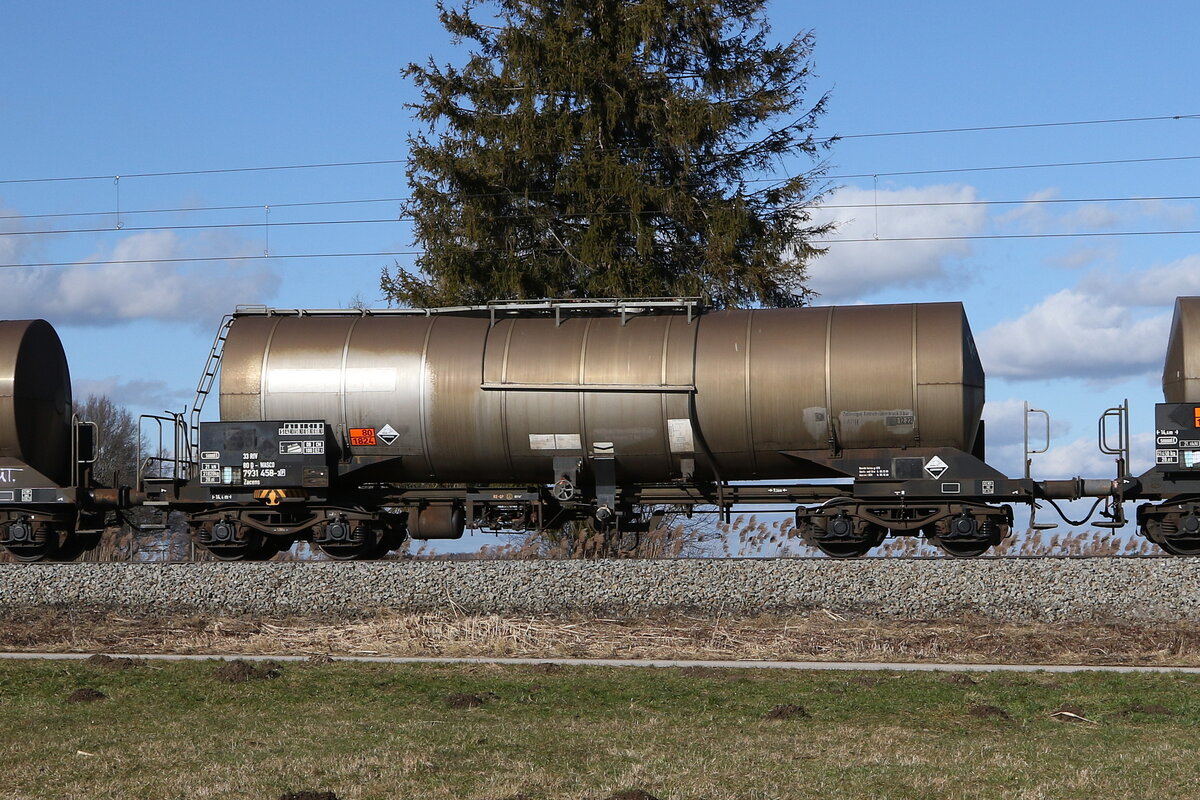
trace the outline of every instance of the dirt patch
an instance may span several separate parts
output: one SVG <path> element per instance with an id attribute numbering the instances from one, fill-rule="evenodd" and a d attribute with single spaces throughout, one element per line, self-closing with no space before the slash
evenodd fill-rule
<path id="1" fill-rule="evenodd" d="M 293 793 L 285 793 L 280 796 L 280 800 L 338 800 L 337 795 L 331 791 L 302 791 Z"/>
<path id="2" fill-rule="evenodd" d="M 543 662 L 530 665 L 529 669 L 536 673 L 545 674 L 553 674 L 562 672 L 564 668 L 563 664 L 551 662 Z"/>
<path id="3" fill-rule="evenodd" d="M 959 686 L 976 686 L 978 682 L 966 673 L 951 673 L 943 677 L 943 682 L 947 684 Z"/>
<path id="4" fill-rule="evenodd" d="M 107 696 L 98 690 L 91 688 L 81 688 L 74 691 L 67 699 L 67 703 L 89 703 L 107 699 Z"/>
<path id="5" fill-rule="evenodd" d="M 808 716 L 806 709 L 802 706 L 793 704 L 778 704 L 770 709 L 762 718 L 766 720 L 787 720 L 791 719 L 804 718 Z"/>
<path id="6" fill-rule="evenodd" d="M 317 665 L 328 664 L 333 663 L 335 659 L 331 656 L 327 654 L 311 654 L 306 660 L 307 663 Z"/>
<path id="7" fill-rule="evenodd" d="M 606 800 L 657 800 L 659 799 L 644 790 L 638 789 L 626 790 L 615 793 L 609 796 Z"/>
<path id="8" fill-rule="evenodd" d="M 265 662 L 257 666 L 244 660 L 239 659 L 224 663 L 214 671 L 213 678 L 221 683 L 238 684 L 253 680 L 266 680 L 278 678 L 282 673 L 281 668 L 272 662 Z"/>
<path id="9" fill-rule="evenodd" d="M 115 658 L 104 654 L 94 654 L 83 662 L 89 665 L 115 670 L 123 670 L 146 665 L 145 659 L 134 659 L 126 657 Z"/>
<path id="10" fill-rule="evenodd" d="M 987 719 L 1010 719 L 1008 712 L 998 706 L 997 705 L 972 705 L 968 710 L 969 715 L 976 718 Z"/>
<path id="11" fill-rule="evenodd" d="M 480 707 L 500 698 L 495 693 L 490 692 L 476 693 L 455 693 L 447 695 L 442 699 L 445 705 L 453 709 L 466 709 Z"/>
<path id="12" fill-rule="evenodd" d="M 1132 704 L 1125 707 L 1122 711 L 1118 712 L 1117 716 L 1128 716 L 1136 714 L 1140 714 L 1164 716 L 1170 716 L 1176 714 L 1173 710 L 1158 704 Z"/>

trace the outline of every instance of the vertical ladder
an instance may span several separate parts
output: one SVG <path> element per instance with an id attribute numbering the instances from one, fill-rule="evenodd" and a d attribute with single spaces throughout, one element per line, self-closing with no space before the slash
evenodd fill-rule
<path id="1" fill-rule="evenodd" d="M 194 464 L 198 455 L 200 419 L 205 400 L 211 391 L 218 373 L 225 343 L 234 319 L 234 315 L 226 315 L 223 319 L 212 346 L 203 372 L 199 380 L 190 415 L 189 447 L 188 462 Z"/>

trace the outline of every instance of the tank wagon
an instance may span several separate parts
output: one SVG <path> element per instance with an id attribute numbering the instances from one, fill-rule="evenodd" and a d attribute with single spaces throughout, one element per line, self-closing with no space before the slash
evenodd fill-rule
<path id="1" fill-rule="evenodd" d="M 1193 487 L 1192 461 L 1200 473 L 1200 426 L 1193 458 L 1183 431 L 1178 459 L 1138 479 L 1128 475 L 1128 427 L 1123 407 L 1105 413 L 1117 422 L 1116 479 L 1047 481 L 1008 477 L 986 464 L 983 432 L 984 374 L 963 308 L 957 303 L 707 311 L 697 300 L 538 301 L 420 310 L 337 311 L 242 308 L 223 321 L 189 413 L 142 419 L 166 432 L 166 442 L 143 462 L 135 486 L 108 487 L 94 474 L 94 427 L 70 416 L 69 374 L 56 334 L 44 321 L 0 323 L 0 544 L 25 560 L 71 556 L 91 542 L 106 510 L 146 506 L 185 513 L 197 542 L 223 560 L 262 559 L 303 538 L 339 559 L 379 557 L 408 538 L 458 538 L 468 528 L 518 532 L 578 524 L 634 537 L 662 523 L 665 510 L 729 509 L 747 503 L 792 507 L 804 538 L 831 556 L 862 555 L 891 535 L 923 536 L 954 556 L 978 556 L 1010 533 L 1014 504 L 1096 496 L 1109 527 L 1122 526 L 1125 499 L 1167 500 L 1138 508 L 1144 534 L 1173 552 L 1200 551 L 1200 488 Z M 1173 376 L 1159 428 L 1200 402 L 1200 299 L 1179 302 L 1167 365 Z M 205 399 L 218 394 L 220 421 L 200 421 Z"/>

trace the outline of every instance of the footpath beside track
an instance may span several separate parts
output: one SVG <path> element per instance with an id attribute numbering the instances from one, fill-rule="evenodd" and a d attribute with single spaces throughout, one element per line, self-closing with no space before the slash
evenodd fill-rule
<path id="1" fill-rule="evenodd" d="M 624 668 L 676 668 L 697 670 L 750 669 L 815 671 L 966 672 L 1041 672 L 1061 674 L 1088 672 L 1128 674 L 1156 674 L 1167 673 L 1200 674 L 1200 667 L 1172 666 L 946 663 L 884 662 L 709 660 L 679 659 L 627 659 L 452 657 L 343 656 L 329 658 L 328 662 L 400 664 L 483 664 L 529 666 L 552 664 L 573 667 Z M 244 654 L 181 654 L 113 653 L 109 658 L 135 661 L 229 661 L 313 663 L 309 656 Z M 94 657 L 89 653 L 0 652 L 0 660 L 27 661 L 83 661 Z"/>
<path id="2" fill-rule="evenodd" d="M 837 613 L 864 613 L 902 619 L 928 619 L 972 614 L 1004 620 L 1055 621 L 1086 619 L 1168 622 L 1200 619 L 1200 558 L 1094 558 L 1090 559 L 996 559 L 972 561 L 941 559 L 876 559 L 853 561 L 818 559 L 693 559 L 581 561 L 448 561 L 205 563 L 181 564 L 122 563 L 0 564 L 0 610 L 44 607 L 106 609 L 127 613 L 178 612 L 353 617 L 382 610 L 408 611 L 451 610 L 465 614 L 630 615 L 677 613 L 717 616 L 828 610 Z"/>

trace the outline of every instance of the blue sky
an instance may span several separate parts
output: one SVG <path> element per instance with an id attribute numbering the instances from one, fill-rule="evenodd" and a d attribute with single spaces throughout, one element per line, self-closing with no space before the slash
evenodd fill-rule
<path id="1" fill-rule="evenodd" d="M 96 180 L 0 184 L 0 234 L 0 255 L 0 264 L 69 263 L 77 266 L 0 269 L 0 314 L 11 319 L 41 315 L 56 324 L 65 341 L 78 394 L 105 390 L 137 412 L 183 407 L 190 397 L 220 317 L 241 302 L 294 307 L 342 307 L 356 297 L 377 301 L 379 272 L 390 258 L 168 262 L 162 259 L 410 250 L 409 228 L 402 221 L 308 227 L 286 223 L 393 218 L 407 190 L 403 164 L 161 177 L 130 177 L 142 173 L 404 159 L 414 92 L 400 72 L 409 61 L 462 59 L 439 26 L 431 2 L 215 2 L 199 4 L 54 2 L 10 4 L 0 31 L 0 180 L 104 175 Z M 1106 476 L 1112 462 L 1094 452 L 1094 419 L 1103 409 L 1129 396 L 1143 465 L 1171 306 L 1175 294 L 1200 294 L 1200 235 L 1097 235 L 1102 233 L 1200 230 L 1200 203 L 1183 199 L 1128 201 L 1200 194 L 1200 119 L 844 139 L 829 154 L 830 193 L 822 216 L 843 223 L 833 238 L 882 240 L 836 244 L 813 266 L 813 284 L 828 302 L 964 301 L 989 375 L 990 460 L 1011 474 L 1020 471 L 1020 403 L 1027 399 L 1056 416 L 1054 450 L 1034 468 L 1040 477 Z M 811 28 L 816 34 L 812 94 L 832 92 L 822 136 L 1200 114 L 1196 3 L 863 2 L 773 4 L 770 18 L 780 39 Z M 981 168 L 1138 159 L 1186 159 L 1086 166 L 1000 169 Z M 245 209 L 139 214 L 138 210 L 248 205 Z M 384 203 L 295 207 L 285 204 L 391 198 Z M 980 239 L 945 238 L 1089 233 L 1079 237 Z M 165 225 L 243 226 L 172 230 L 136 230 Z M 54 235 L 44 231 L 82 228 L 104 231 Z M 86 262 L 131 260 L 160 263 L 91 265 Z"/>

